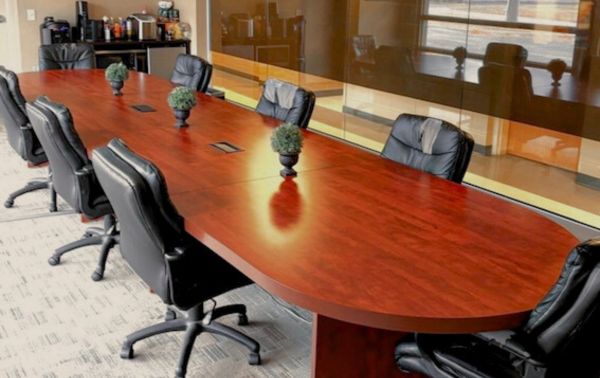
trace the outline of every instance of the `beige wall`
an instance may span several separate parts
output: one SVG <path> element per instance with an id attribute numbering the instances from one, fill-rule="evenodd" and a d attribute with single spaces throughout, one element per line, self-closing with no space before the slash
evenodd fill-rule
<path id="1" fill-rule="evenodd" d="M 52 16 L 56 19 L 65 19 L 73 25 L 75 21 L 75 0 L 18 0 L 19 28 L 21 39 L 20 43 L 21 51 L 21 71 L 29 71 L 36 70 L 38 65 L 38 49 L 40 42 L 39 27 L 45 16 Z M 132 13 L 139 12 L 145 9 L 152 14 L 156 14 L 157 0 L 88 0 L 89 5 L 90 17 L 94 19 L 99 19 L 105 15 L 115 17 L 124 17 Z M 182 21 L 190 23 L 193 29 L 192 52 L 198 52 L 196 35 L 200 30 L 197 24 L 198 14 L 197 1 L 205 4 L 206 0 L 181 0 L 175 3 L 181 13 Z M 36 9 L 36 21 L 27 21 L 27 9 Z"/>
<path id="2" fill-rule="evenodd" d="M 0 65 L 3 65 L 9 69 L 16 71 L 20 69 L 21 58 L 20 57 L 20 47 L 18 42 L 19 20 L 17 13 L 17 0 L 0 0 L 0 14 L 6 17 L 6 22 L 0 24 Z"/>

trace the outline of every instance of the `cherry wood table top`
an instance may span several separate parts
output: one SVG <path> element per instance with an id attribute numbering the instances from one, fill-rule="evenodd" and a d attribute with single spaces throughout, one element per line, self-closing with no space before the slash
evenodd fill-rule
<path id="1" fill-rule="evenodd" d="M 23 91 L 28 100 L 43 94 L 70 107 L 80 136 L 90 151 L 116 137 L 122 138 L 131 148 L 156 163 L 164 173 L 174 203 L 185 218 L 188 231 L 268 291 L 298 305 L 328 317 L 365 326 L 400 331 L 460 333 L 517 327 L 559 276 L 566 254 L 578 243 L 574 236 L 552 221 L 525 208 L 468 187 L 450 182 L 384 159 L 376 155 L 310 131 L 305 131 L 305 146 L 297 166 L 298 178 L 285 180 L 280 177 L 277 155 L 270 150 L 270 134 L 279 122 L 224 101 L 198 94 L 198 106 L 192 110 L 189 128 L 178 130 L 165 98 L 173 87 L 167 80 L 132 72 L 121 97 L 113 97 L 101 70 L 82 71 L 52 71 L 19 75 Z M 244 149 L 240 153 L 224 154 L 208 144 L 225 140 Z M 138 113 L 129 106 L 147 103 L 158 110 L 153 113 Z"/>

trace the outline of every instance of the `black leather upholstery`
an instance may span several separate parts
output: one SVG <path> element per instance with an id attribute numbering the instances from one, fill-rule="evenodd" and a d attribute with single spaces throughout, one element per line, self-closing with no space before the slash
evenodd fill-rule
<path id="1" fill-rule="evenodd" d="M 386 158 L 458 183 L 461 183 L 467 169 L 473 149 L 474 142 L 471 136 L 457 127 L 445 121 L 437 120 L 440 124 L 440 129 L 434 142 L 430 154 L 423 150 L 423 141 L 425 122 L 433 119 L 428 117 L 408 114 L 401 114 L 393 125 L 392 131 L 382 151 L 381 155 Z"/>
<path id="2" fill-rule="evenodd" d="M 103 191 L 98 183 L 90 162 L 87 156 L 87 152 L 74 127 L 71 113 L 65 106 L 51 101 L 45 97 L 40 97 L 32 104 L 27 103 L 27 110 L 33 127 L 43 147 L 47 154 L 52 172 L 52 182 L 55 190 L 73 209 L 91 219 L 112 214 L 112 209 Z"/>
<path id="3" fill-rule="evenodd" d="M 559 279 L 530 315 L 524 326 L 517 330 L 482 333 L 474 335 L 416 335 L 415 340 L 401 342 L 396 349 L 396 362 L 401 369 L 420 373 L 431 377 L 512 378 L 518 377 L 553 378 L 565 377 L 600 378 L 600 361 L 597 355 L 598 335 L 600 331 L 600 238 L 581 243 L 569 255 Z"/>
<path id="4" fill-rule="evenodd" d="M 269 101 L 265 96 L 264 91 L 256 108 L 258 113 L 275 118 L 282 121 L 282 122 L 294 124 L 302 128 L 307 128 L 313 112 L 316 100 L 314 93 L 302 88 L 298 88 L 294 97 L 292 107 L 288 109 L 283 107 L 276 101 Z M 269 79 L 278 82 L 277 80 Z"/>
<path id="5" fill-rule="evenodd" d="M 517 44 L 513 44 L 492 42 L 487 45 L 483 61 L 483 65 L 496 64 L 511 66 L 517 68 L 522 68 L 524 67 L 528 57 L 528 51 L 522 46 Z"/>
<path id="6" fill-rule="evenodd" d="M 39 68 L 41 71 L 50 70 L 80 69 L 90 69 L 95 68 L 95 55 L 93 46 L 90 44 L 80 43 L 78 44 L 73 43 L 69 44 L 56 44 L 39 46 Z"/>
<path id="7" fill-rule="evenodd" d="M 38 165 L 47 161 L 45 153 L 29 122 L 26 112 L 25 107 L 26 102 L 20 90 L 18 78 L 15 73 L 0 65 L 0 117 L 5 127 L 9 143 L 14 150 L 26 161 L 34 165 Z"/>
<path id="8" fill-rule="evenodd" d="M 487 46 L 483 65 L 478 72 L 478 79 L 482 93 L 479 99 L 478 106 L 487 113 L 502 118 L 511 119 L 523 111 L 527 112 L 531 111 L 531 101 L 533 97 L 533 91 L 531 73 L 525 68 L 528 52 L 525 48 L 519 45 L 500 43 L 491 43 Z"/>
<path id="9" fill-rule="evenodd" d="M 45 97 L 40 97 L 33 103 L 27 103 L 26 107 L 31 123 L 47 154 L 52 172 L 51 179 L 53 189 L 76 211 L 91 219 L 104 217 L 104 230 L 93 227 L 87 229 L 83 238 L 58 248 L 49 260 L 50 265 L 56 265 L 60 264 L 61 257 L 66 253 L 88 245 L 101 245 L 99 263 L 91 278 L 97 281 L 103 278 L 107 259 L 109 251 L 120 241 L 114 218 L 112 208 L 98 181 L 90 161 L 87 156 L 87 152 L 74 127 L 71 113 L 65 106 L 51 101 Z"/>
<path id="10" fill-rule="evenodd" d="M 93 154 L 93 163 L 101 183 L 115 209 L 121 227 L 121 254 L 136 272 L 166 304 L 173 304 L 182 309 L 186 310 L 208 299 L 228 291 L 252 283 L 245 276 L 186 233 L 183 227 L 183 220 L 170 201 L 166 185 L 162 175 L 155 165 L 132 152 L 119 140 L 113 140 L 107 147 L 95 150 Z"/>
<path id="11" fill-rule="evenodd" d="M 206 332 L 224 336 L 244 345 L 250 350 L 249 364 L 260 364 L 260 345 L 254 340 L 234 329 L 213 321 L 223 315 L 239 314 L 239 325 L 247 324 L 246 307 L 240 304 L 215 307 L 205 312 L 204 302 L 228 291 L 252 283 L 249 279 L 205 246 L 184 231 L 183 220 L 171 202 L 164 178 L 156 166 L 128 149 L 121 140 L 115 139 L 106 147 L 93 151 L 93 163 L 99 179 L 116 211 L 121 227 L 121 253 L 132 268 L 167 305 L 173 305 L 187 313 L 185 319 L 178 319 L 175 311 L 168 309 L 166 321 L 146 328 L 127 336 L 121 352 L 121 358 L 133 358 L 133 345 L 140 340 L 162 333 L 177 331 L 186 331 L 176 375 L 184 378 L 195 339 L 199 334 Z"/>
<path id="12" fill-rule="evenodd" d="M 174 84 L 187 87 L 197 92 L 207 93 L 212 75 L 213 68 L 211 64 L 202 58 L 193 55 L 181 54 L 177 57 L 174 70 L 172 74 L 171 81 Z"/>

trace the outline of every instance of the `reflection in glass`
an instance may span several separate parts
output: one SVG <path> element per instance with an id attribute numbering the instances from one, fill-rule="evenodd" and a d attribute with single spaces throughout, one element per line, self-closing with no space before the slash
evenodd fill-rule
<path id="1" fill-rule="evenodd" d="M 317 103 L 310 127 L 378 151 L 388 137 L 391 123 L 402 112 L 441 118 L 462 128 L 474 136 L 477 147 L 465 181 L 600 227 L 600 22 L 593 2 L 589 0 L 389 0 L 214 0 L 211 4 L 212 31 L 211 42 L 215 86 L 226 90 L 228 99 L 254 107 L 261 92 L 261 85 L 269 76 L 291 82 L 317 93 Z M 456 61 L 456 48 L 467 49 L 462 66 Z"/>

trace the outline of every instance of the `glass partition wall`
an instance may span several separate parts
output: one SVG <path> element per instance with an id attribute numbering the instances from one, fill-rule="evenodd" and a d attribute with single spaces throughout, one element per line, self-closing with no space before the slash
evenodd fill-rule
<path id="1" fill-rule="evenodd" d="M 465 182 L 478 186 L 596 227 L 600 227 L 600 59 L 599 30 L 600 10 L 588 0 L 228 0 L 211 0 L 211 55 L 215 67 L 213 86 L 226 91 L 228 100 L 255 107 L 262 90 L 260 85 L 269 77 L 279 78 L 314 91 L 318 98 L 310 128 L 379 152 L 389 135 L 393 121 L 403 112 L 442 118 L 473 134 L 476 146 Z"/>

